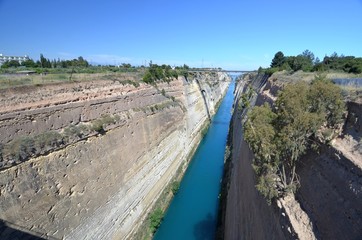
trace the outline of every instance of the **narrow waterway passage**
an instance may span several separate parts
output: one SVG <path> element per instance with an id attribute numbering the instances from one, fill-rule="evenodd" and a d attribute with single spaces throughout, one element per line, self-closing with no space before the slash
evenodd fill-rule
<path id="1" fill-rule="evenodd" d="M 216 230 L 218 206 L 218 197 L 220 189 L 220 182 L 222 177 L 224 156 L 229 124 L 231 117 L 231 110 L 233 102 L 234 80 L 231 83 L 218 111 L 212 120 L 209 130 L 200 144 L 189 166 L 181 183 L 179 191 L 172 201 L 170 206 L 167 211 L 163 222 L 155 235 L 154 239 L 159 240 L 194 240 L 214 239 Z"/>

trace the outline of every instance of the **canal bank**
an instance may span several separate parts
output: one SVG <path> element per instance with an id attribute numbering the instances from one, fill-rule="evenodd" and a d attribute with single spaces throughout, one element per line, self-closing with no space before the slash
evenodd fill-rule
<path id="1" fill-rule="evenodd" d="M 211 239 L 215 238 L 218 208 L 218 198 L 220 190 L 220 182 L 222 177 L 224 160 L 224 154 L 230 119 L 231 119 L 231 111 L 233 100 L 234 82 L 232 82 L 222 102 L 218 111 L 212 120 L 209 129 L 204 138 L 201 142 L 191 161 L 182 181 L 178 192 L 172 201 L 165 215 L 163 222 L 153 238 L 157 240 L 168 239 Z"/>

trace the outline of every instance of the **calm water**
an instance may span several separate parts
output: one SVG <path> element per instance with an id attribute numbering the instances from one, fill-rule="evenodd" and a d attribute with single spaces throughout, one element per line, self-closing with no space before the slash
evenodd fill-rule
<path id="1" fill-rule="evenodd" d="M 223 167 L 224 153 L 229 124 L 231 117 L 231 109 L 233 102 L 234 80 L 230 86 L 224 99 L 217 113 L 214 117 L 207 134 L 201 142 L 189 166 L 181 183 L 179 191 L 172 201 L 170 206 L 166 213 L 164 220 L 159 229 L 156 233 L 154 239 L 159 240 L 190 240 L 194 239 L 199 240 L 210 239 L 214 239 L 216 229 L 218 206 L 218 197 L 220 189 L 220 182 L 222 177 Z"/>

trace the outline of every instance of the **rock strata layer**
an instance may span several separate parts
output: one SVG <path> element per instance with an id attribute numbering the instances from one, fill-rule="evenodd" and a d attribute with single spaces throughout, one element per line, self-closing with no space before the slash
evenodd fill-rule
<path id="1" fill-rule="evenodd" d="M 199 143 L 203 126 L 209 121 L 208 114 L 214 115 L 216 104 L 221 100 L 231 79 L 224 73 L 196 73 L 186 79 L 180 77 L 168 83 L 159 82 L 156 86 L 141 84 L 137 87 L 130 85 L 123 85 L 116 81 L 97 81 L 29 87 L 26 91 L 22 89 L 10 89 L 0 92 L 1 107 L 0 112 L 0 141 L 2 148 L 0 179 L 0 220 L 10 228 L 0 234 L 2 238 L 16 236 L 15 230 L 31 233 L 44 238 L 87 239 L 123 239 L 130 237 L 144 219 L 164 188 L 176 174 L 176 170 L 187 163 L 187 157 Z"/>

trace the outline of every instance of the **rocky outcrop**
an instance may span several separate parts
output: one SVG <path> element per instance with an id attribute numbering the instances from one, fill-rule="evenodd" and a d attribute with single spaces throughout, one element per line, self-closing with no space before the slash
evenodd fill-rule
<path id="1" fill-rule="evenodd" d="M 30 87 L 26 90 L 18 89 L 2 90 L 0 101 L 7 105 L 1 109 L 0 124 L 2 151 L 2 169 L 0 173 L 0 219 L 15 229 L 24 229 L 45 238 L 87 239 L 123 239 L 131 236 L 144 219 L 161 192 L 176 174 L 176 170 L 187 163 L 187 157 L 200 141 L 202 128 L 208 121 L 205 99 L 211 115 L 215 113 L 215 105 L 223 97 L 228 85 L 229 77 L 223 73 L 203 74 L 190 75 L 187 80 L 181 77 L 168 83 L 158 83 L 154 86 L 145 84 L 123 85 L 116 81 L 98 81 L 52 85 L 44 87 Z M 9 153 L 11 144 L 25 136 L 33 140 L 32 150 L 17 160 Z M 53 132 L 60 140 L 45 147 L 39 143 L 46 132 Z M 5 238 L 10 236 L 8 231 L 7 235 L 0 235 Z"/>

